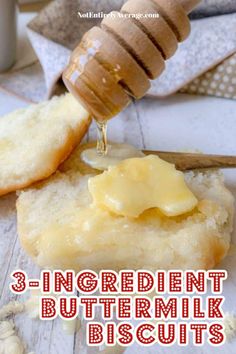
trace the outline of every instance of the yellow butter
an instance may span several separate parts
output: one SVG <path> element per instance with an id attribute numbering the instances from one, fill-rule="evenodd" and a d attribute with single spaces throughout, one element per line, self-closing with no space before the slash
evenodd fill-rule
<path id="1" fill-rule="evenodd" d="M 175 169 L 175 166 L 153 155 L 141 158 L 133 158 L 125 160 L 115 166 L 109 167 L 108 171 L 106 171 L 99 175 L 89 179 L 88 187 L 93 199 L 94 203 L 100 207 L 104 207 L 112 212 L 122 216 L 137 217 L 145 211 L 151 208 L 159 208 L 164 215 L 171 216 L 177 216 L 188 212 L 194 209 L 198 202 L 195 196 L 187 186 L 185 182 L 183 173 Z"/>

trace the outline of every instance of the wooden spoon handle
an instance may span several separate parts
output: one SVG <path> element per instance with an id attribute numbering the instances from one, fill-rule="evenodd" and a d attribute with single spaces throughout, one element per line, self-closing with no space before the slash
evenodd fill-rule
<path id="1" fill-rule="evenodd" d="M 211 155 L 200 154 L 190 153 L 166 152 L 162 151 L 150 151 L 146 150 L 142 151 L 147 155 L 152 154 L 157 155 L 164 160 L 171 163 L 175 164 L 176 168 L 183 171 L 190 170 L 199 169 L 222 168 L 236 168 L 236 156 Z"/>

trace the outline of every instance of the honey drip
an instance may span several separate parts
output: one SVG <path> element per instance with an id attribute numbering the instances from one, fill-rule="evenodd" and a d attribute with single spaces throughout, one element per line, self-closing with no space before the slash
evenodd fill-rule
<path id="1" fill-rule="evenodd" d="M 96 121 L 97 129 L 97 152 L 99 156 L 104 156 L 106 155 L 108 150 L 107 139 L 107 122 L 105 121 L 102 122 Z"/>

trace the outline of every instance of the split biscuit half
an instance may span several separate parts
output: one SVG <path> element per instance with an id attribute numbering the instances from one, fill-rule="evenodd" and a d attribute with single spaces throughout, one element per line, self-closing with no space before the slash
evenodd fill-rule
<path id="1" fill-rule="evenodd" d="M 55 97 L 51 100 L 38 104 L 34 104 L 26 108 L 18 110 L 5 116 L 0 118 L 0 196 L 28 186 L 35 182 L 48 177 L 55 172 L 57 168 L 70 154 L 75 147 L 79 144 L 86 132 L 90 124 L 90 117 L 88 113 L 75 99 L 70 93 L 60 97 Z"/>

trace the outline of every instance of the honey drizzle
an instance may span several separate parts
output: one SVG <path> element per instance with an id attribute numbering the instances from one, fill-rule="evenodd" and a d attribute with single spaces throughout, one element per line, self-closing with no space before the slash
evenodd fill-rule
<path id="1" fill-rule="evenodd" d="M 107 121 L 99 122 L 101 121 L 96 121 L 97 129 L 97 152 L 99 156 L 104 156 L 106 155 L 108 151 L 107 138 Z"/>

